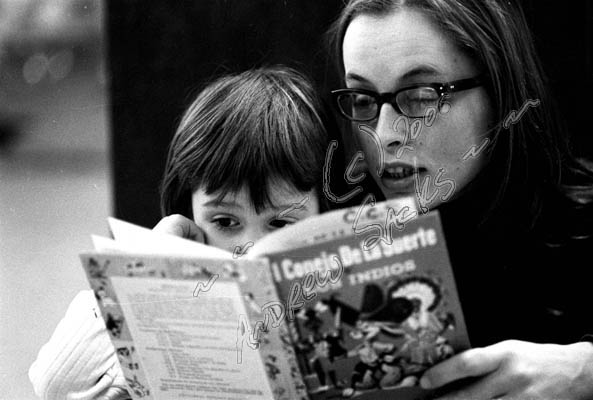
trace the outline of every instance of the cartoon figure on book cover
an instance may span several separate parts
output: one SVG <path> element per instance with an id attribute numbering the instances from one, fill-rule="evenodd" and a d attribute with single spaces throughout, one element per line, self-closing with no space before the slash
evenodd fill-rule
<path id="1" fill-rule="evenodd" d="M 350 385 L 342 393 L 342 397 L 351 397 L 357 394 L 357 390 L 382 389 L 393 387 L 413 386 L 416 381 L 407 376 L 404 380 L 403 356 L 400 349 L 395 344 L 396 339 L 405 338 L 405 332 L 400 325 L 408 318 L 412 311 L 411 301 L 403 297 L 396 297 L 389 300 L 387 304 L 375 310 L 377 304 L 381 301 L 382 293 L 379 287 L 373 285 L 366 288 L 366 294 L 362 312 L 354 330 L 350 332 L 350 337 L 362 342 L 351 350 L 351 354 L 357 355 L 359 360 L 355 366 L 351 376 Z M 371 309 L 370 313 L 365 310 Z"/>
<path id="2" fill-rule="evenodd" d="M 325 311 L 329 308 L 321 302 L 317 302 L 315 308 L 309 308 L 302 310 L 296 316 L 303 321 L 303 325 L 313 333 L 299 342 L 298 348 L 308 355 L 306 370 L 310 377 L 313 371 L 319 384 L 319 386 L 313 391 L 320 392 L 328 390 L 332 387 L 339 387 L 334 362 L 339 358 L 347 357 L 347 350 L 343 346 L 343 331 L 340 325 L 340 314 L 338 313 L 335 317 L 334 329 L 323 332 L 319 329 L 323 326 L 323 320 L 319 318 L 319 313 Z M 332 386 L 328 385 L 328 380 L 331 382 Z"/>
<path id="3" fill-rule="evenodd" d="M 101 303 L 105 307 L 116 307 L 118 302 L 114 299 L 115 295 L 114 293 L 109 293 L 113 291 L 112 290 L 111 286 L 107 280 L 100 279 L 91 281 L 91 286 L 94 292 L 95 297 L 97 301 Z"/>
<path id="4" fill-rule="evenodd" d="M 106 280 L 107 279 L 106 272 L 108 267 L 110 263 L 108 260 L 101 264 L 94 258 L 90 257 L 88 261 L 88 270 L 90 278 Z"/>
<path id="5" fill-rule="evenodd" d="M 138 377 L 135 374 L 133 378 L 134 379 L 126 378 L 126 382 L 129 389 L 133 392 L 135 396 L 140 397 L 145 397 L 149 395 L 150 395 L 150 390 L 143 383 L 139 381 Z"/>
<path id="6" fill-rule="evenodd" d="M 116 351 L 120 364 L 123 367 L 131 370 L 135 370 L 139 369 L 139 365 L 135 357 L 135 350 L 134 346 L 126 347 L 128 346 L 117 347 Z"/>
<path id="7" fill-rule="evenodd" d="M 314 307 L 302 311 L 298 316 L 301 338 L 298 345 L 301 354 L 305 355 L 305 361 L 301 363 L 310 395 L 314 399 L 341 398 L 370 398 L 376 390 L 389 391 L 417 388 L 419 377 L 425 369 L 453 354 L 453 349 L 443 335 L 448 330 L 454 329 L 454 319 L 452 314 L 435 311 L 443 298 L 439 285 L 429 278 L 415 276 L 400 280 L 388 282 L 385 288 L 373 283 L 364 286 L 361 306 L 357 308 L 345 302 L 335 293 L 317 301 Z"/>
<path id="8" fill-rule="evenodd" d="M 434 311 L 441 301 L 441 295 L 439 287 L 430 279 L 419 277 L 415 277 L 401 281 L 388 290 L 388 294 L 392 299 L 405 298 L 410 302 L 412 307 L 411 312 L 401 325 L 405 335 L 405 341 L 400 351 L 404 358 L 409 363 L 406 373 L 411 374 L 421 372 L 432 365 L 452 355 L 454 350 L 447 342 L 443 335 L 448 330 L 453 330 L 455 321 L 452 313 L 442 313 L 438 316 Z"/>
<path id="9" fill-rule="evenodd" d="M 105 321 L 106 328 L 113 338 L 119 339 L 122 333 L 125 320 L 123 316 L 117 315 L 111 314 L 113 313 L 107 312 L 107 317 Z"/>

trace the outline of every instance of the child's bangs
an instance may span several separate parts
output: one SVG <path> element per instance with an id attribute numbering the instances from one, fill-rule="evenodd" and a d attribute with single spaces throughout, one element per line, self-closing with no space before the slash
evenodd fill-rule
<path id="1" fill-rule="evenodd" d="M 206 193 L 216 195 L 217 201 L 222 201 L 227 195 L 232 196 L 244 189 L 248 191 L 250 202 L 258 213 L 267 208 L 276 207 L 271 196 L 271 186 L 276 185 L 281 185 L 292 191 L 307 192 L 315 188 L 321 174 L 321 160 L 312 160 L 311 154 L 312 149 L 300 148 L 286 144 L 279 133 L 272 141 L 270 135 L 262 140 L 253 140 L 262 137 L 262 133 L 245 132 L 246 137 L 238 138 L 234 145 L 227 147 L 227 151 L 219 151 L 212 155 L 207 167 L 194 187 L 200 186 L 205 188 Z M 298 135 L 294 133 L 289 136 Z M 221 136 L 225 135 L 224 131 Z"/>
<path id="2" fill-rule="evenodd" d="M 207 194 L 216 196 L 219 201 L 246 189 L 253 206 L 257 212 L 274 205 L 270 189 L 282 184 L 287 191 L 308 192 L 320 186 L 327 136 L 323 121 L 318 112 L 321 106 L 311 84 L 295 71 L 284 68 L 268 68 L 248 71 L 241 74 L 220 79 L 203 91 L 187 113 L 180 126 L 179 139 L 175 146 L 181 176 L 188 178 L 181 180 L 190 183 L 192 192 L 201 186 Z"/>

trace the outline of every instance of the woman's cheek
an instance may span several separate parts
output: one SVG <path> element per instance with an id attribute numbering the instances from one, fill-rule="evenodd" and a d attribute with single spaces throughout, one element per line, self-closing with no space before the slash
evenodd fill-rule
<path id="1" fill-rule="evenodd" d="M 379 152 L 380 151 L 377 146 L 372 140 L 365 136 L 361 137 L 359 133 L 359 140 L 360 148 L 363 152 L 366 161 L 371 172 L 377 170 L 377 166 L 379 162 L 380 157 Z"/>

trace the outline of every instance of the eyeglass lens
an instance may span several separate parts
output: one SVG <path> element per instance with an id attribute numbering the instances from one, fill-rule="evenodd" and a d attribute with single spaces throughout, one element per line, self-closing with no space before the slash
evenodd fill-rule
<path id="1" fill-rule="evenodd" d="M 397 94 L 395 101 L 400 112 L 409 117 L 423 117 L 429 107 L 434 107 L 438 106 L 439 94 L 433 87 L 420 87 L 402 91 Z M 347 93 L 339 96 L 338 101 L 339 106 L 342 112 L 350 118 L 354 120 L 371 120 L 377 117 L 379 112 L 377 101 L 375 97 L 366 94 L 356 93 Z"/>
<path id="2" fill-rule="evenodd" d="M 365 94 L 355 93 L 348 93 L 340 96 L 338 99 L 339 106 L 343 113 L 354 120 L 367 120 L 374 119 L 378 112 L 378 108 L 377 101 L 371 96 Z"/>

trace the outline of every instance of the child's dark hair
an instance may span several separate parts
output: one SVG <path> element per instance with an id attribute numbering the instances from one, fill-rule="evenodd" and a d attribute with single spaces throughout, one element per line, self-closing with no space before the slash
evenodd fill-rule
<path id="1" fill-rule="evenodd" d="M 246 188 L 257 213 L 271 204 L 269 192 L 270 185 L 281 179 L 299 191 L 307 192 L 315 188 L 320 199 L 324 196 L 321 188 L 323 163 L 328 139 L 321 103 L 308 79 L 296 71 L 286 67 L 277 66 L 255 69 L 217 79 L 201 91 L 182 118 L 170 146 L 161 191 L 161 210 L 163 215 L 180 214 L 192 219 L 191 195 L 199 186 L 209 194 L 219 192 L 219 201 L 227 194 Z"/>

